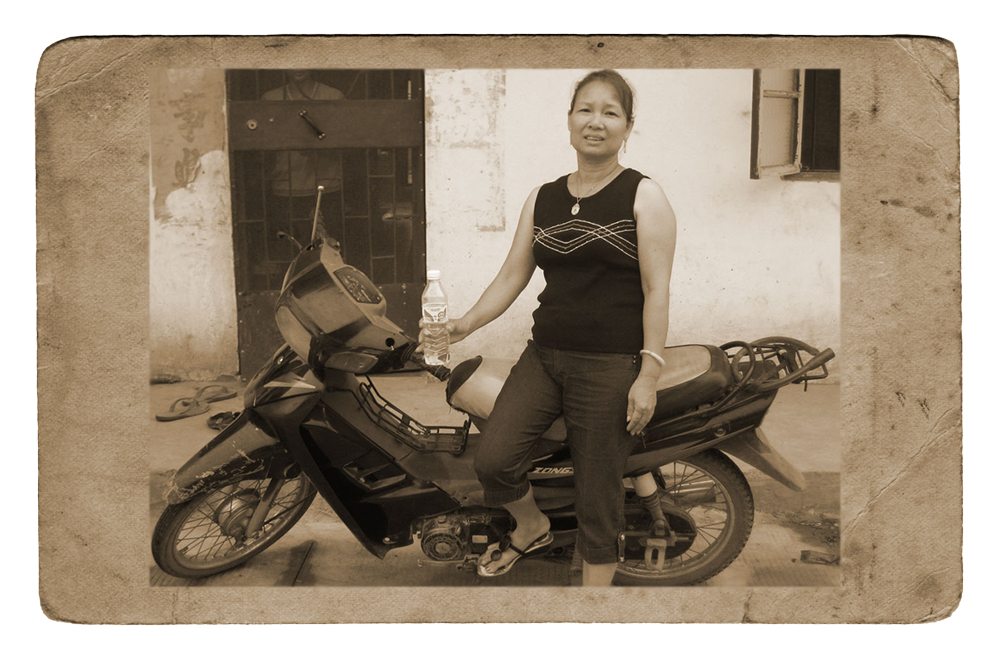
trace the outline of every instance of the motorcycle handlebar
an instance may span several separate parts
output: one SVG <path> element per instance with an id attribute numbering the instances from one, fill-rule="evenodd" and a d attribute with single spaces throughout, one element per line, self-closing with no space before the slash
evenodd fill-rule
<path id="1" fill-rule="evenodd" d="M 451 374 L 451 370 L 442 365 L 430 365 L 426 363 L 421 359 L 415 359 L 414 361 L 424 370 L 426 371 L 442 382 L 447 382 Z"/>
<path id="2" fill-rule="evenodd" d="M 416 341 L 412 341 L 403 349 L 400 358 L 402 363 L 409 362 L 416 365 L 421 369 L 429 373 L 442 382 L 447 382 L 451 374 L 451 370 L 443 365 L 431 365 L 426 363 L 423 359 L 422 355 L 418 355 L 416 352 L 418 345 Z"/>

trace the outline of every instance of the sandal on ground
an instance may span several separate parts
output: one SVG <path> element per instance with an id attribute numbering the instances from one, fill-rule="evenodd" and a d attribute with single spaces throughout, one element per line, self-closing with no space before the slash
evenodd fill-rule
<path id="1" fill-rule="evenodd" d="M 210 403 L 225 400 L 236 397 L 236 392 L 221 385 L 208 385 L 198 390 L 194 396 L 194 400 Z"/>
<path id="2" fill-rule="evenodd" d="M 223 430 L 233 423 L 238 417 L 240 413 L 234 412 L 222 412 L 210 416 L 207 420 L 207 426 L 216 430 Z"/>
<path id="3" fill-rule="evenodd" d="M 173 421 L 205 413 L 210 409 L 208 403 L 199 401 L 200 400 L 185 397 L 177 400 L 172 404 L 169 411 L 164 414 L 157 414 L 155 418 L 158 421 L 164 422 Z"/>
<path id="4" fill-rule="evenodd" d="M 523 551 L 512 544 L 511 545 L 509 536 L 505 536 L 502 541 L 491 545 L 487 549 L 479 559 L 477 566 L 478 575 L 482 577 L 496 577 L 509 572 L 516 562 L 525 557 L 541 553 L 553 542 L 554 538 L 550 530 L 532 541 Z M 506 564 L 490 574 L 485 568 L 485 564 L 498 560 L 507 549 L 513 550 L 517 555 Z"/>

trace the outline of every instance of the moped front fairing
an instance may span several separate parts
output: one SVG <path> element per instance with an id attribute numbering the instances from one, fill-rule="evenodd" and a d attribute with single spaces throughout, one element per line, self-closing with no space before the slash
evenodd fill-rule
<path id="1" fill-rule="evenodd" d="M 383 371 L 402 367 L 405 348 L 414 344 L 398 326 L 386 317 L 387 303 L 381 292 L 364 273 L 343 261 L 338 245 L 317 241 L 301 251 L 288 269 L 283 287 L 275 308 L 275 320 L 285 342 L 321 376 L 329 369 L 357 374 Z"/>

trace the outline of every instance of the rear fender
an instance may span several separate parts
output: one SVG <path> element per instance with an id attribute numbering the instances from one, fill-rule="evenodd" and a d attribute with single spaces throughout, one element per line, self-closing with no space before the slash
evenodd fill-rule
<path id="1" fill-rule="evenodd" d="M 802 473 L 770 445 L 765 434 L 759 428 L 735 436 L 719 444 L 716 448 L 754 467 L 780 483 L 793 490 L 801 492 L 806 489 L 806 481 Z"/>
<path id="2" fill-rule="evenodd" d="M 800 492 L 805 491 L 806 483 L 803 474 L 771 446 L 763 432 L 758 428 L 748 428 L 732 434 L 720 440 L 698 435 L 694 440 L 657 449 L 635 453 L 628 458 L 624 472 L 627 477 L 650 471 L 654 468 L 680 460 L 710 448 L 716 448 L 760 470 L 768 476 L 791 489 Z"/>
<path id="3" fill-rule="evenodd" d="M 290 465 L 294 462 L 283 445 L 256 422 L 257 417 L 244 410 L 234 422 L 218 435 L 182 466 L 169 481 L 165 498 L 168 504 L 177 504 L 188 500 L 195 496 L 208 491 L 221 482 L 236 478 L 263 475 L 269 468 L 273 468 L 273 460 Z"/>

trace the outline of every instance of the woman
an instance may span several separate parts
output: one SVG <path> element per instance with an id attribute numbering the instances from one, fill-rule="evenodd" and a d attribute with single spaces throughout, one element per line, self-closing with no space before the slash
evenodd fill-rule
<path id="1" fill-rule="evenodd" d="M 524 289 L 538 265 L 547 279 L 534 316 L 533 337 L 501 390 L 474 462 L 489 506 L 505 506 L 517 523 L 502 547 L 495 543 L 479 560 L 479 575 L 493 576 L 505 573 L 523 556 L 542 551 L 552 540 L 547 517 L 538 509 L 526 478 L 532 445 L 557 417 L 564 414 L 574 468 L 579 529 L 577 547 L 583 559 L 583 585 L 610 586 L 619 557 L 619 537 L 623 523 L 623 468 L 636 438 L 651 418 L 656 403 L 655 384 L 660 371 L 668 321 L 669 284 L 675 243 L 675 218 L 664 193 L 656 183 L 619 163 L 619 153 L 633 129 L 633 91 L 617 72 L 605 70 L 590 73 L 577 84 L 568 115 L 569 141 L 577 153 L 578 170 L 532 191 L 524 205 L 509 254 L 495 279 L 468 313 L 448 325 L 452 344 L 500 316 Z"/>

